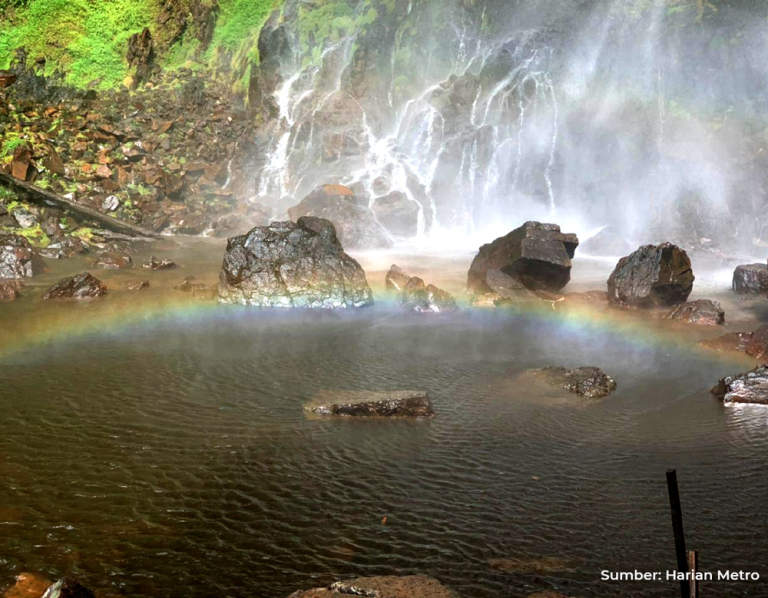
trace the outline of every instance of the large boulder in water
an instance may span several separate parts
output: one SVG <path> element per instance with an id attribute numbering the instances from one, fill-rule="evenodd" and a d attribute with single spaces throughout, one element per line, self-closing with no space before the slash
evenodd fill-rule
<path id="1" fill-rule="evenodd" d="M 288 214 L 292 221 L 296 221 L 302 217 L 308 216 L 330 220 L 335 226 L 340 240 L 347 249 L 360 250 L 390 248 L 393 244 L 385 229 L 377 222 L 373 213 L 369 208 L 358 203 L 354 193 L 351 189 L 342 185 L 324 185 L 317 188 L 308 195 L 297 205 L 288 210 Z"/>
<path id="2" fill-rule="evenodd" d="M 527 222 L 507 235 L 481 247 L 470 268 L 468 276 L 468 288 L 480 294 L 492 292 L 486 281 L 486 275 L 489 270 L 498 270 L 520 282 L 531 290 L 559 291 L 570 281 L 571 261 L 579 242 L 575 234 L 563 234 L 558 225 Z"/>
<path id="3" fill-rule="evenodd" d="M 64 278 L 52 287 L 49 290 L 42 298 L 46 300 L 53 299 L 65 299 L 69 298 L 78 299 L 87 299 L 102 296 L 107 294 L 107 286 L 101 281 L 94 277 L 89 272 L 85 272 L 75 276 Z"/>
<path id="4" fill-rule="evenodd" d="M 273 222 L 268 227 L 256 227 L 247 234 L 229 239 L 220 279 L 218 300 L 222 303 L 240 304 L 267 307 L 341 308 L 367 306 L 373 303 L 372 294 L 362 267 L 344 251 L 333 224 L 328 220 L 311 217 L 302 217 L 296 222 Z"/>
<path id="5" fill-rule="evenodd" d="M 760 295 L 768 294 L 768 267 L 766 264 L 756 263 L 755 264 L 741 265 L 736 268 L 733 275 L 732 287 L 735 292 L 739 294 L 751 294 Z"/>
<path id="6" fill-rule="evenodd" d="M 360 578 L 342 582 L 337 582 L 327 587 L 295 592 L 288 598 L 345 598 L 351 595 L 384 598 L 460 598 L 457 593 L 441 584 L 435 579 L 421 575 L 398 577 L 393 576 Z"/>
<path id="7" fill-rule="evenodd" d="M 692 290 L 695 277 L 692 270 L 690 259 L 684 250 L 670 243 L 665 243 L 658 245 L 644 245 L 628 256 L 621 259 L 608 280 L 608 289 L 609 301 L 620 306 L 643 308 L 677 305 L 686 301 Z"/>
<path id="8" fill-rule="evenodd" d="M 0 279 L 19 279 L 43 273 L 49 269 L 38 253 L 23 236 L 12 234 L 0 234 Z"/>
<path id="9" fill-rule="evenodd" d="M 713 394 L 725 403 L 743 403 L 768 405 L 768 365 L 761 365 L 748 372 L 723 378 L 712 390 Z"/>

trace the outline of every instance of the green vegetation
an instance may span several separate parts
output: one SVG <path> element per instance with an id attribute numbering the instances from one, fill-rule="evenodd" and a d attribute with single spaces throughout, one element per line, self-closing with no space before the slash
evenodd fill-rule
<path id="1" fill-rule="evenodd" d="M 299 10 L 298 32 L 302 51 L 304 55 L 304 65 L 319 62 L 325 43 L 334 43 L 350 36 L 362 28 L 370 25 L 377 19 L 378 15 L 376 8 L 370 6 L 370 2 L 363 2 L 355 9 L 343 0 L 326 0 L 322 2 L 318 2 L 301 6 Z"/>
<path id="2" fill-rule="evenodd" d="M 159 0 L 114 0 L 97 3 L 86 0 L 31 0 L 25 9 L 16 11 L 10 22 L 5 22 L 0 30 L 0 68 L 8 68 L 16 48 L 24 47 L 32 60 L 41 57 L 46 59 L 44 72 L 49 75 L 56 71 L 65 72 L 65 81 L 77 87 L 85 87 L 92 83 L 99 88 L 111 88 L 120 84 L 129 73 L 125 58 L 128 38 L 146 27 L 153 28 L 159 8 Z"/>

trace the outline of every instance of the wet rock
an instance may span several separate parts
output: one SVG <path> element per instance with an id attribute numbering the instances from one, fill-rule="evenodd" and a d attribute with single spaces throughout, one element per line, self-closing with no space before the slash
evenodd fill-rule
<path id="1" fill-rule="evenodd" d="M 373 203 L 372 210 L 378 222 L 394 235 L 409 238 L 417 235 L 420 207 L 418 203 L 409 199 L 403 192 L 394 191 L 385 196 L 376 198 Z"/>
<path id="2" fill-rule="evenodd" d="M 476 294 L 472 296 L 470 303 L 473 307 L 486 308 L 496 307 L 503 304 L 507 301 L 497 293 L 493 292 L 487 292 L 489 293 Z"/>
<path id="3" fill-rule="evenodd" d="M 599 368 L 592 366 L 569 368 L 555 366 L 538 370 L 548 384 L 565 389 L 588 398 L 602 398 L 612 393 L 617 387 L 616 382 Z"/>
<path id="4" fill-rule="evenodd" d="M 51 585 L 43 595 L 42 598 L 95 598 L 94 593 L 82 585 L 77 581 L 71 578 L 63 578 Z"/>
<path id="5" fill-rule="evenodd" d="M 442 585 L 435 579 L 421 575 L 398 577 L 378 577 L 360 578 L 342 582 L 337 582 L 326 588 L 318 588 L 310 590 L 293 592 L 288 598 L 342 598 L 346 596 L 367 596 L 373 598 L 460 598 L 459 594 Z"/>
<path id="6" fill-rule="evenodd" d="M 219 302 L 269 307 L 343 308 L 368 306 L 373 303 L 372 293 L 361 266 L 345 252 L 337 237 L 334 225 L 328 220 L 311 217 L 300 217 L 297 222 L 275 222 L 266 227 L 257 227 L 247 234 L 229 239 L 220 277 Z"/>
<path id="7" fill-rule="evenodd" d="M 3 596 L 5 598 L 40 598 L 51 585 L 51 581 L 37 574 L 27 573 L 22 573 L 16 576 L 15 584 L 7 590 Z"/>
<path id="8" fill-rule="evenodd" d="M 646 245 L 619 261 L 608 281 L 609 302 L 624 307 L 645 308 L 677 305 L 686 301 L 692 290 L 695 277 L 692 270 L 690 259 L 684 250 L 670 243 L 657 245 Z"/>
<path id="9" fill-rule="evenodd" d="M 88 249 L 84 243 L 75 237 L 64 237 L 59 240 L 52 242 L 44 249 L 40 250 L 40 254 L 44 257 L 52 259 L 67 259 L 79 254 L 87 253 Z"/>
<path id="10" fill-rule="evenodd" d="M 664 319 L 699 325 L 723 325 L 725 321 L 725 312 L 721 307 L 719 302 L 708 300 L 696 300 L 698 301 L 689 302 L 676 306 L 663 316 Z"/>
<path id="11" fill-rule="evenodd" d="M 156 256 L 152 256 L 142 264 L 143 268 L 151 270 L 169 270 L 176 269 L 180 267 L 177 263 L 169 259 L 157 260 Z"/>
<path id="12" fill-rule="evenodd" d="M 34 276 L 48 271 L 48 267 L 37 252 L 24 237 L 17 235 L 0 233 L 0 279 L 15 279 Z"/>
<path id="13" fill-rule="evenodd" d="M 334 397 L 334 402 L 316 405 L 309 408 L 312 413 L 327 415 L 363 417 L 430 417 L 434 415 L 433 406 L 426 392 L 420 391 L 394 391 L 390 392 L 342 392 Z"/>
<path id="14" fill-rule="evenodd" d="M 726 403 L 740 403 L 768 405 L 768 365 L 761 365 L 748 372 L 723 378 L 711 391 L 716 397 Z"/>
<path id="15" fill-rule="evenodd" d="M 297 205 L 288 210 L 289 217 L 295 221 L 305 216 L 327 219 L 335 225 L 339 239 L 345 248 L 360 250 L 390 248 L 393 244 L 386 231 L 377 223 L 373 213 L 368 207 L 359 205 L 353 191 L 347 187 L 340 185 L 324 185 L 314 190 Z"/>
<path id="16" fill-rule="evenodd" d="M 485 280 L 485 284 L 490 291 L 497 294 L 501 298 L 512 302 L 519 301 L 539 301 L 540 297 L 520 282 L 514 278 L 497 269 L 489 269 L 486 273 Z"/>
<path id="17" fill-rule="evenodd" d="M 408 282 L 410 281 L 411 277 L 407 272 L 398 266 L 393 264 L 386 276 L 385 281 L 386 289 L 390 291 L 403 292 Z"/>
<path id="18" fill-rule="evenodd" d="M 97 268 L 110 270 L 129 269 L 133 267 L 133 260 L 131 256 L 125 253 L 113 252 L 107 252 L 102 254 L 101 254 L 95 262 Z"/>
<path id="19" fill-rule="evenodd" d="M 195 298 L 206 299 L 213 299 L 215 294 L 215 289 L 205 283 L 197 282 L 195 276 L 187 276 L 180 284 L 175 286 L 174 288 L 182 292 L 189 293 Z"/>
<path id="20" fill-rule="evenodd" d="M 768 266 L 765 264 L 755 263 L 757 264 L 741 265 L 736 268 L 733 275 L 732 287 L 735 292 L 739 294 L 746 294 L 763 295 L 768 294 Z"/>
<path id="21" fill-rule="evenodd" d="M 422 278 L 412 277 L 405 286 L 402 295 L 401 304 L 406 310 L 425 313 L 447 313 L 459 311 L 454 299 L 450 294 L 431 284 L 427 285 Z"/>
<path id="22" fill-rule="evenodd" d="M 578 250 L 580 255 L 586 254 L 596 256 L 622 256 L 627 255 L 633 251 L 636 246 L 631 244 L 625 237 L 607 227 L 581 243 Z"/>
<path id="23" fill-rule="evenodd" d="M 90 273 L 85 272 L 75 276 L 64 278 L 52 287 L 43 296 L 44 300 L 70 298 L 79 299 L 92 298 L 102 296 L 107 293 L 107 288 L 105 284 L 91 275 Z"/>
<path id="24" fill-rule="evenodd" d="M 507 235 L 481 247 L 470 268 L 468 276 L 468 288 L 480 294 L 492 291 L 486 280 L 488 270 L 498 270 L 518 281 L 531 290 L 559 291 L 570 281 L 571 263 L 578 241 L 576 235 L 561 233 L 559 225 L 534 222 L 527 222 Z"/>
<path id="25" fill-rule="evenodd" d="M 729 333 L 713 339 L 707 339 L 699 342 L 700 346 L 720 352 L 741 352 L 746 353 L 747 346 L 752 338 L 751 333 L 737 332 L 739 333 Z"/>
<path id="26" fill-rule="evenodd" d="M 150 281 L 137 281 L 135 282 L 123 283 L 122 288 L 128 291 L 137 291 L 144 290 L 150 287 Z"/>
<path id="27" fill-rule="evenodd" d="M 16 299 L 20 296 L 20 291 L 23 287 L 23 283 L 15 279 L 0 279 L 0 302 L 12 301 Z"/>

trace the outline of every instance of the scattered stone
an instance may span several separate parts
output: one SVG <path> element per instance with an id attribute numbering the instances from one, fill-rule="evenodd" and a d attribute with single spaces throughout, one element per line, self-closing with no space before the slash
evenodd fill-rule
<path id="1" fill-rule="evenodd" d="M 132 257 L 128 254 L 116 252 L 107 252 L 100 255 L 96 261 L 95 259 L 95 265 L 97 268 L 110 270 L 129 269 L 134 265 Z"/>
<path id="2" fill-rule="evenodd" d="M 394 291 L 402 293 L 405 289 L 405 287 L 412 277 L 403 269 L 396 265 L 392 265 L 386 276 L 385 283 L 386 289 L 390 291 Z"/>
<path id="3" fill-rule="evenodd" d="M 753 264 L 741 265 L 736 268 L 733 275 L 732 287 L 735 292 L 739 294 L 746 294 L 763 295 L 768 294 L 768 265 L 759 263 Z"/>
<path id="4" fill-rule="evenodd" d="M 106 212 L 113 212 L 117 210 L 120 206 L 120 201 L 118 197 L 114 195 L 109 195 L 102 203 L 102 210 Z M 109 174 L 106 176 L 110 176 Z"/>
<path id="5" fill-rule="evenodd" d="M 177 263 L 169 259 L 164 259 L 159 262 L 155 256 L 152 256 L 142 264 L 142 268 L 153 270 L 167 270 L 176 269 L 180 267 Z"/>
<path id="6" fill-rule="evenodd" d="M 427 393 L 422 391 L 402 391 L 380 392 L 372 391 L 370 392 L 340 392 L 333 395 L 334 402 L 312 406 L 308 409 L 315 414 L 360 417 L 432 417 L 434 413 L 433 407 Z"/>
<path id="7" fill-rule="evenodd" d="M 289 217 L 295 221 L 302 217 L 308 216 L 330 220 L 335 225 L 339 239 L 345 248 L 357 250 L 390 248 L 393 244 L 386 231 L 376 220 L 375 216 L 369 208 L 358 203 L 354 193 L 350 188 L 340 185 L 323 185 L 310 193 L 297 205 L 288 210 Z"/>
<path id="8" fill-rule="evenodd" d="M 16 300 L 20 295 L 20 291 L 24 285 L 20 280 L 14 279 L 0 279 L 0 302 L 6 302 Z"/>
<path id="9" fill-rule="evenodd" d="M 768 365 L 761 365 L 748 372 L 723 378 L 711 391 L 714 395 L 725 403 L 740 403 L 768 405 Z"/>
<path id="10" fill-rule="evenodd" d="M 150 287 L 150 281 L 137 281 L 133 282 L 123 283 L 122 288 L 128 291 L 137 291 L 144 290 Z"/>
<path id="11" fill-rule="evenodd" d="M 73 298 L 77 299 L 92 298 L 102 296 L 107 293 L 107 288 L 105 284 L 91 275 L 90 273 L 85 272 L 75 276 L 64 278 L 52 287 L 42 298 L 46 300 L 53 299 Z"/>
<path id="12" fill-rule="evenodd" d="M 531 290 L 559 291 L 570 281 L 571 260 L 578 245 L 578 238 L 573 234 L 563 234 L 557 224 L 544 224 L 536 222 L 526 222 L 525 224 L 491 243 L 481 247 L 470 268 L 468 275 L 468 288 L 479 295 L 493 291 L 487 282 L 487 274 L 489 270 L 498 270 L 518 281 Z"/>
<path id="13" fill-rule="evenodd" d="M 410 311 L 421 312 L 446 313 L 460 311 L 454 299 L 450 294 L 435 286 L 430 284 L 426 285 L 422 279 L 417 277 L 412 277 L 405 286 L 402 295 L 401 303 L 404 308 Z"/>
<path id="14" fill-rule="evenodd" d="M 421 575 L 398 577 L 378 577 L 360 578 L 342 582 L 337 582 L 326 588 L 318 588 L 310 590 L 293 592 L 288 598 L 342 598 L 346 596 L 360 596 L 374 598 L 460 598 L 459 594 L 441 584 L 435 579 Z"/>
<path id="15" fill-rule="evenodd" d="M 302 217 L 296 222 L 274 222 L 267 227 L 257 227 L 247 234 L 229 239 L 218 289 L 219 302 L 269 307 L 339 308 L 368 306 L 373 303 L 372 293 L 362 267 L 345 252 L 337 237 L 334 225 L 328 220 L 311 217 Z"/>
<path id="16" fill-rule="evenodd" d="M 43 595 L 42 598 L 95 598 L 95 594 L 75 580 L 70 578 L 63 578 L 51 585 Z"/>
<path id="17" fill-rule="evenodd" d="M 552 386 L 560 387 L 588 398 L 602 398 L 612 393 L 617 387 L 616 382 L 599 368 L 591 366 L 573 368 L 555 367 L 542 368 L 538 372 L 544 375 L 546 382 Z"/>
<path id="18" fill-rule="evenodd" d="M 15 279 L 34 276 L 48 271 L 48 267 L 37 252 L 24 237 L 17 235 L 0 233 L 0 279 Z"/>
<path id="19" fill-rule="evenodd" d="M 692 270 L 690 259 L 684 250 L 670 243 L 666 243 L 659 245 L 645 245 L 630 255 L 621 259 L 608 280 L 608 296 L 610 302 L 622 307 L 646 308 L 677 305 L 686 301 L 692 290 L 695 277 Z"/>
<path id="20" fill-rule="evenodd" d="M 710 326 L 723 325 L 725 322 L 725 313 L 719 302 L 708 300 L 696 300 L 698 301 L 689 302 L 676 306 L 663 316 L 663 319 L 671 320 L 698 325 L 712 325 Z"/>

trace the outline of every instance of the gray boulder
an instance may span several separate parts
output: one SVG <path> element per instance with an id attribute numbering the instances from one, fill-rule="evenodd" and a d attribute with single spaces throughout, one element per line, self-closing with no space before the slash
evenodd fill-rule
<path id="1" fill-rule="evenodd" d="M 710 300 L 696 300 L 698 301 L 688 302 L 674 307 L 662 317 L 666 319 L 686 323 L 698 325 L 723 325 L 725 321 L 725 313 L 719 302 Z"/>
<path id="2" fill-rule="evenodd" d="M 732 287 L 735 292 L 739 294 L 746 294 L 763 295 L 768 294 L 768 267 L 766 264 L 756 263 L 755 264 L 741 265 L 736 268 L 733 275 Z"/>
<path id="3" fill-rule="evenodd" d="M 223 263 L 218 292 L 218 302 L 269 307 L 343 308 L 368 306 L 373 303 L 372 293 L 362 267 L 344 251 L 333 224 L 328 220 L 311 217 L 302 217 L 296 222 L 273 222 L 268 226 L 255 228 L 247 234 L 229 239 Z"/>
<path id="4" fill-rule="evenodd" d="M 725 403 L 740 403 L 768 405 L 768 365 L 761 365 L 748 372 L 723 378 L 712 390 L 713 394 Z"/>
<path id="5" fill-rule="evenodd" d="M 36 275 L 48 271 L 47 266 L 39 254 L 24 237 L 16 234 L 0 234 L 0 279 L 19 279 Z"/>

